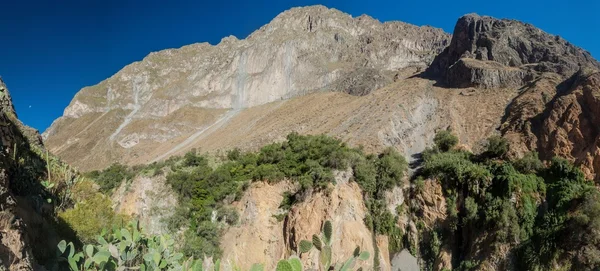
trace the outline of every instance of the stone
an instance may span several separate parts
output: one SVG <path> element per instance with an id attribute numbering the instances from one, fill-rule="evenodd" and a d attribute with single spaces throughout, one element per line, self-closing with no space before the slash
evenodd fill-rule
<path id="1" fill-rule="evenodd" d="M 450 44 L 433 62 L 427 70 L 427 75 L 440 78 L 443 83 L 450 87 L 469 87 L 473 86 L 486 88 L 509 87 L 516 88 L 531 80 L 537 73 L 548 72 L 556 73 L 566 78 L 577 72 L 581 64 L 590 64 L 600 68 L 599 63 L 591 57 L 589 53 L 575 46 L 558 36 L 549 34 L 529 24 L 514 20 L 500 19 L 473 14 L 469 14 L 460 18 L 455 26 L 452 40 Z"/>

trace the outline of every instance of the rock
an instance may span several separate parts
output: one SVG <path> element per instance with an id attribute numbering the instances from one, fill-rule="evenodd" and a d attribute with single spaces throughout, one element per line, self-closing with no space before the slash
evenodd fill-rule
<path id="1" fill-rule="evenodd" d="M 249 270 L 252 265 L 256 263 L 265 264 L 265 270 L 272 270 L 276 265 L 278 260 L 284 258 L 288 251 L 285 245 L 283 221 L 279 221 L 274 216 L 279 213 L 279 206 L 283 198 L 283 192 L 293 189 L 293 186 L 289 183 L 283 181 L 273 185 L 263 182 L 255 183 L 247 190 L 242 199 L 234 203 L 233 206 L 238 212 L 240 217 L 239 225 L 234 226 L 227 229 L 221 239 L 221 247 L 223 251 L 222 262 L 226 263 L 228 268 L 235 266 L 239 267 L 243 270 Z"/>
<path id="2" fill-rule="evenodd" d="M 353 17 L 337 10 L 319 6 L 290 9 L 280 14 L 268 24 L 255 31 L 245 39 L 225 38 L 217 45 L 202 43 L 152 53 L 140 61 L 130 64 L 111 77 L 94 86 L 84 88 L 78 92 L 64 112 L 44 133 L 43 137 L 53 152 L 85 169 L 89 169 L 91 165 L 107 165 L 122 157 L 129 158 L 135 153 L 142 157 L 159 145 L 196 133 L 209 133 L 229 121 L 245 109 L 322 91 L 346 92 L 355 95 L 365 95 L 391 82 L 396 71 L 406 68 L 425 68 L 448 43 L 451 37 L 440 29 L 416 26 L 400 22 L 380 22 L 367 16 Z M 159 152 L 167 157 L 176 153 Z M 78 153 L 82 149 L 86 149 L 85 155 Z M 131 134 L 136 134 L 135 140 L 131 140 Z"/>
<path id="3" fill-rule="evenodd" d="M 507 88 L 521 85 L 526 74 L 524 71 L 516 68 L 506 67 L 496 62 L 490 61 L 483 61 L 465 58 L 461 58 L 456 63 L 449 67 L 446 74 L 449 84 L 455 87 L 464 88 L 472 87 L 497 88 Z"/>
<path id="4" fill-rule="evenodd" d="M 451 87 L 466 87 L 473 86 L 487 88 L 517 87 L 532 79 L 539 73 L 553 72 L 567 78 L 576 72 L 581 64 L 588 64 L 600 67 L 599 63 L 593 59 L 589 53 L 573 45 L 558 36 L 551 35 L 529 24 L 513 20 L 500 19 L 472 14 L 460 18 L 455 27 L 451 43 L 434 61 L 427 71 L 428 75 L 440 77 L 442 82 Z"/>
<path id="5" fill-rule="evenodd" d="M 171 216 L 179 204 L 176 193 L 170 187 L 166 182 L 166 178 L 164 174 L 160 174 L 155 176 L 146 176 L 143 172 L 132 180 L 122 183 L 113 193 L 111 197 L 114 207 L 115 212 L 134 218 L 139 221 L 146 232 L 150 234 L 159 234 L 169 232 L 165 220 Z"/>
<path id="6" fill-rule="evenodd" d="M 336 262 L 345 261 L 353 252 L 356 247 L 360 246 L 361 250 L 367 251 L 374 256 L 373 235 L 363 222 L 368 211 L 363 201 L 362 192 L 357 183 L 351 182 L 349 183 L 336 185 L 328 195 L 322 192 L 314 193 L 291 209 L 284 227 L 287 246 L 293 252 L 301 240 L 311 240 L 313 234 L 318 234 L 321 230 L 324 221 L 330 220 L 334 228 L 332 249 L 333 253 L 332 261 Z M 301 256 L 305 263 L 305 267 L 318 269 L 319 255 L 315 250 Z M 361 267 L 365 270 L 373 269 L 373 261 L 360 262 L 356 267 Z M 380 254 L 384 255 L 390 253 L 380 247 Z"/>
<path id="7" fill-rule="evenodd" d="M 286 181 L 275 184 L 270 184 L 261 182 L 252 184 L 240 201 L 233 204 L 240 214 L 240 224 L 229 228 L 225 232 L 221 240 L 224 261 L 230 266 L 236 265 L 244 270 L 249 269 L 253 263 L 265 263 L 265 270 L 271 270 L 276 266 L 277 260 L 292 255 L 297 249 L 300 240 L 311 240 L 313 234 L 319 234 L 325 220 L 331 220 L 334 229 L 332 248 L 334 262 L 344 261 L 352 254 L 357 245 L 363 250 L 369 251 L 372 256 L 369 261 L 361 262 L 357 267 L 362 266 L 366 271 L 373 268 L 374 242 L 374 237 L 363 221 L 367 213 L 366 207 L 363 201 L 361 190 L 355 182 L 346 182 L 340 181 L 328 193 L 316 192 L 308 193 L 302 201 L 294 205 L 286 217 L 282 221 L 278 221 L 274 216 L 280 213 L 279 207 L 283 192 L 298 189 Z M 381 236 L 376 238 L 376 242 L 379 248 L 381 265 L 390 267 L 387 238 Z M 314 250 L 301 256 L 305 268 L 317 268 L 318 260 L 318 253 Z M 337 178 L 343 178 L 344 174 L 336 174 Z"/>
<path id="8" fill-rule="evenodd" d="M 20 166 L 28 167 L 32 170 L 38 170 L 31 164 L 44 162 L 31 149 L 32 145 L 39 143 L 29 138 L 26 133 L 34 130 L 22 124 L 17 118 L 10 95 L 4 83 L 0 78 L 0 270 L 43 270 L 37 263 L 41 260 L 47 260 L 55 256 L 55 250 L 58 238 L 56 233 L 46 219 L 47 214 L 43 213 L 43 207 L 39 203 L 41 192 L 33 183 L 37 184 L 37 179 L 24 178 L 17 170 L 19 161 L 13 158 L 18 149 L 18 158 L 23 158 L 25 164 Z M 36 175 L 32 174 L 30 178 Z"/>
<path id="9" fill-rule="evenodd" d="M 409 251 L 405 249 L 406 250 L 403 250 L 393 258 L 392 263 L 392 269 L 390 270 L 397 271 L 417 271 L 421 270 L 419 267 L 417 260 L 413 255 L 411 255 Z"/>

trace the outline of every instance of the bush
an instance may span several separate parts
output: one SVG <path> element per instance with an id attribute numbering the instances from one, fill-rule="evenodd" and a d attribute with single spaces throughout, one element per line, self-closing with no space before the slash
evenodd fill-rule
<path id="1" fill-rule="evenodd" d="M 93 171 L 86 174 L 86 178 L 87 177 L 93 180 L 100 186 L 100 190 L 104 193 L 109 193 L 115 188 L 119 186 L 122 182 L 122 181 L 130 179 L 134 177 L 135 173 L 130 170 L 127 166 L 117 163 L 116 163 L 101 171 Z"/>
<path id="2" fill-rule="evenodd" d="M 112 203 L 110 199 L 107 197 L 98 193 L 94 193 L 75 205 L 75 207 L 67 210 L 58 214 L 58 216 L 66 222 L 76 233 L 78 238 L 83 242 L 91 242 L 101 233 L 103 229 L 108 229 L 114 226 L 126 224 L 126 219 L 124 216 L 116 215 L 111 207 Z"/>
<path id="3" fill-rule="evenodd" d="M 525 153 L 524 157 L 513 162 L 514 167 L 521 172 L 527 174 L 532 174 L 536 173 L 542 169 L 544 168 L 544 167 L 543 163 L 539 160 L 537 152 L 531 152 L 526 154 Z"/>
<path id="4" fill-rule="evenodd" d="M 492 158 L 501 158 L 505 156 L 509 149 L 509 145 L 508 141 L 504 138 L 500 136 L 494 135 L 496 136 L 491 136 L 487 141 L 485 154 L 489 157 Z"/>
<path id="5" fill-rule="evenodd" d="M 377 188 L 383 191 L 388 190 L 392 188 L 401 184 L 404 174 L 407 169 L 407 163 L 403 156 L 400 155 L 395 149 L 388 147 L 379 155 L 378 166 L 378 179 Z"/>
<path id="6" fill-rule="evenodd" d="M 473 198 L 469 197 L 467 197 L 465 201 L 465 210 L 466 212 L 465 219 L 470 222 L 474 222 L 479 218 L 478 213 L 478 205 Z"/>
<path id="7" fill-rule="evenodd" d="M 437 132 L 434 138 L 434 143 L 438 149 L 439 149 L 444 152 L 446 152 L 450 150 L 455 147 L 458 143 L 458 138 L 448 130 L 442 130 L 442 131 Z"/>

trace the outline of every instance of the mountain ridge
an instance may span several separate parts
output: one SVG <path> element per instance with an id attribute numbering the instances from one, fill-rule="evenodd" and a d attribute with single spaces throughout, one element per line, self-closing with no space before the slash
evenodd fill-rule
<path id="1" fill-rule="evenodd" d="M 449 35 L 439 29 L 420 27 L 398 22 L 383 24 L 369 17 L 363 16 L 354 18 L 339 11 L 319 6 L 293 9 L 279 15 L 268 24 L 255 31 L 242 41 L 232 37 L 225 38 L 215 46 L 204 43 L 191 45 L 150 54 L 141 61 L 130 64 L 113 76 L 97 85 L 82 89 L 65 110 L 64 116 L 59 119 L 43 134 L 54 152 L 59 152 L 76 144 L 77 137 L 67 137 L 66 131 L 60 132 L 60 146 L 54 145 L 56 131 L 62 127 L 71 125 L 83 116 L 85 120 L 80 125 L 82 130 L 94 129 L 89 123 L 106 127 L 93 133 L 109 140 L 99 140 L 102 148 L 91 142 L 83 144 L 101 151 L 117 148 L 115 156 L 121 156 L 122 149 L 128 149 L 140 143 L 164 142 L 185 134 L 191 135 L 224 118 L 224 110 L 229 110 L 229 115 L 236 110 L 321 91 L 343 91 L 357 95 L 364 95 L 393 81 L 398 68 L 415 67 L 424 69 L 449 40 Z M 195 116 L 183 123 L 156 120 L 174 114 Z M 139 122 L 153 122 L 154 129 L 149 128 L 144 131 L 127 132 Z"/>
<path id="2" fill-rule="evenodd" d="M 456 131 L 467 148 L 478 149 L 488 135 L 499 134 L 514 137 L 514 156 L 536 150 L 537 146 L 519 144 L 522 138 L 531 137 L 530 133 L 510 131 L 500 127 L 516 127 L 504 120 L 523 122 L 522 117 L 507 117 L 507 108 L 528 84 L 550 77 L 555 77 L 551 84 L 560 84 L 583 66 L 600 67 L 588 52 L 555 35 L 548 34 L 530 24 L 517 21 L 469 14 L 458 19 L 453 35 L 428 26 L 420 27 L 396 21 L 382 23 L 366 15 L 355 17 L 320 5 L 286 10 L 242 40 L 226 36 L 217 44 L 199 43 L 149 54 L 141 61 L 130 64 L 98 85 L 82 89 L 65 110 L 65 114 L 43 133 L 51 151 L 85 170 L 102 168 L 115 161 L 131 164 L 152 163 L 197 147 L 210 152 L 232 148 L 255 149 L 268 142 L 280 140 L 289 132 L 326 133 L 343 139 L 352 144 L 367 146 L 368 151 L 378 151 L 392 145 L 409 158 L 431 144 L 432 135 L 438 130 L 450 128 Z M 350 101 L 356 111 L 344 110 L 344 105 L 333 100 Z M 468 110 L 474 101 L 480 104 L 479 110 Z M 544 93 L 552 98 L 559 93 L 551 89 Z M 326 94 L 330 91 L 344 94 Z M 345 97 L 345 93 L 358 98 Z"/>

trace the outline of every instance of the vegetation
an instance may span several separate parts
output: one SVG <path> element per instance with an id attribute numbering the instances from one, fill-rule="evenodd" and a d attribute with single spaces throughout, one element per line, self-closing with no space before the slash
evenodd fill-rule
<path id="1" fill-rule="evenodd" d="M 357 247 L 354 251 L 352 256 L 344 262 L 338 263 L 336 264 L 332 262 L 332 256 L 333 254 L 332 249 L 333 227 L 331 221 L 324 221 L 322 232 L 320 236 L 316 234 L 312 236 L 312 241 L 302 240 L 299 247 L 300 253 L 307 253 L 313 248 L 319 251 L 319 264 L 320 270 L 325 271 L 329 270 L 342 271 L 352 270 L 357 260 L 366 261 L 371 255 L 366 251 L 360 251 L 360 247 Z M 279 269 L 279 263 L 278 265 L 278 271 Z"/>
<path id="2" fill-rule="evenodd" d="M 201 271 L 206 270 L 217 271 L 221 268 L 220 260 L 216 260 L 209 268 L 205 269 L 202 260 L 192 257 L 185 259 L 184 254 L 178 251 L 175 245 L 175 241 L 168 235 L 149 236 L 144 233 L 138 222 L 134 221 L 122 228 L 116 226 L 110 233 L 104 232 L 98 236 L 95 242 L 84 245 L 82 250 L 78 250 L 74 244 L 61 241 L 58 245 L 58 256 L 53 263 L 53 269 L 58 270 L 69 269 L 73 271 L 110 270 L 160 270 L 183 271 Z M 321 270 L 349 271 L 353 269 L 356 262 L 368 260 L 369 253 L 357 247 L 352 256 L 342 263 L 332 264 L 332 251 L 331 244 L 333 228 L 330 221 L 325 221 L 321 237 L 314 235 L 312 242 L 302 240 L 301 253 L 307 253 L 313 246 L 321 252 L 320 261 Z M 287 259 L 279 260 L 276 271 L 303 271 L 301 260 L 295 255 Z M 264 267 L 260 263 L 252 266 L 251 271 L 263 271 Z"/>
<path id="3" fill-rule="evenodd" d="M 111 228 L 115 225 L 119 225 L 126 224 L 127 217 L 116 215 L 112 208 L 112 203 L 110 199 L 94 190 L 91 182 L 87 181 L 76 184 L 74 190 L 75 195 L 77 202 L 73 207 L 59 213 L 58 217 L 64 221 L 75 231 L 79 240 L 83 242 L 90 242 L 95 239 L 98 234 L 104 229 Z"/>
<path id="4" fill-rule="evenodd" d="M 444 152 L 446 152 L 450 150 L 455 147 L 458 143 L 458 138 L 448 130 L 442 130 L 435 135 L 434 139 L 434 143 L 436 147 L 440 150 Z"/>
<path id="5" fill-rule="evenodd" d="M 248 181 L 259 181 L 276 182 L 286 179 L 298 183 L 301 191 L 285 193 L 280 209 L 287 211 L 297 200 L 297 195 L 306 190 L 325 190 L 329 185 L 334 183 L 333 170 L 354 169 L 356 182 L 363 188 L 371 214 L 365 222 L 379 233 L 394 236 L 393 240 L 401 240 L 401 230 L 395 226 L 396 216 L 388 211 L 383 200 L 384 192 L 400 184 L 407 166 L 405 159 L 391 148 L 378 155 L 364 155 L 361 150 L 350 148 L 340 141 L 324 135 L 304 136 L 293 133 L 288 136 L 286 141 L 265 146 L 257 153 L 240 151 L 238 148 L 228 152 L 225 159 L 214 166 L 210 165 L 209 158 L 194 151 L 189 152 L 181 158 L 170 160 L 167 182 L 179 196 L 183 206 L 189 206 L 184 210 L 178 210 L 176 218 L 172 219 L 171 229 L 187 228 L 185 235 L 184 253 L 189 256 L 201 257 L 205 255 L 219 256 L 219 236 L 224 224 L 235 224 L 237 219 L 235 211 L 222 208 L 226 203 L 240 197 L 244 189 L 248 187 Z M 115 169 L 102 172 L 128 172 Z M 283 219 L 286 214 L 282 213 L 277 219 Z M 188 217 L 187 221 L 180 219 Z M 217 221 L 213 219 L 215 213 Z"/>
<path id="6" fill-rule="evenodd" d="M 124 180 L 128 180 L 134 177 L 136 172 L 135 172 L 126 166 L 118 163 L 116 163 L 103 170 L 99 171 L 98 170 L 92 171 L 86 174 L 86 177 L 92 179 L 100 186 L 100 190 L 104 193 L 108 193 L 119 186 Z"/>
<path id="7" fill-rule="evenodd" d="M 529 270 L 547 270 L 556 265 L 567 262 L 578 269 L 586 269 L 600 265 L 600 253 L 596 233 L 600 231 L 600 219 L 597 215 L 600 209 L 599 193 L 592 182 L 586 180 L 580 170 L 564 159 L 554 158 L 546 168 L 535 153 L 527 154 L 522 159 L 511 160 L 507 159 L 508 143 L 500 137 L 491 137 L 484 152 L 479 155 L 449 147 L 455 144 L 448 132 L 444 131 L 436 136 L 436 148 L 428 150 L 423 157 L 422 177 L 438 180 L 442 186 L 446 198 L 448 214 L 447 223 L 441 223 L 437 226 L 444 228 L 427 241 L 430 247 L 435 248 L 441 239 L 443 243 L 453 244 L 454 257 L 453 262 L 461 270 L 471 270 L 479 268 L 480 262 L 477 253 L 468 250 L 478 238 L 484 238 L 486 245 L 494 249 L 509 248 L 518 255 L 520 269 Z M 426 257 L 431 265 L 437 254 L 437 249 L 429 249 L 434 253 Z"/>
<path id="8" fill-rule="evenodd" d="M 364 223 L 375 233 L 389 236 L 391 253 L 397 252 L 405 246 L 413 253 L 418 253 L 425 262 L 424 268 L 430 270 L 444 243 L 453 250 L 453 265 L 460 270 L 473 270 L 481 267 L 483 252 L 469 250 L 476 242 L 483 242 L 492 251 L 508 250 L 518 257 L 516 263 L 521 270 L 544 270 L 563 263 L 582 269 L 600 265 L 599 237 L 600 227 L 600 195 L 592 183 L 586 180 L 580 170 L 565 160 L 557 158 L 544 166 L 536 153 L 526 154 L 523 158 L 511 160 L 507 156 L 509 145 L 502 137 L 488 138 L 485 150 L 479 154 L 457 149 L 458 138 L 448 131 L 442 131 L 435 136 L 435 147 L 424 150 L 421 170 L 415 178 L 412 192 L 416 195 L 422 194 L 426 188 L 425 181 L 433 179 L 440 183 L 446 200 L 447 219 L 428 226 L 423 220 L 415 221 L 422 241 L 418 245 L 404 237 L 404 230 L 398 227 L 398 216 L 408 213 L 418 218 L 423 208 L 418 206 L 399 207 L 395 212 L 389 212 L 385 199 L 386 192 L 402 184 L 407 168 L 407 161 L 391 147 L 378 154 L 364 154 L 361 149 L 350 148 L 340 141 L 323 135 L 303 136 L 293 133 L 288 136 L 286 141 L 265 146 L 259 152 L 243 152 L 238 149 L 231 150 L 220 160 L 215 160 L 194 150 L 181 157 L 140 168 L 128 168 L 118 165 L 89 175 L 108 193 L 135 173 L 146 174 L 166 173 L 167 182 L 179 196 L 181 205 L 168 222 L 173 232 L 185 229 L 179 251 L 185 256 L 199 258 L 209 255 L 220 258 L 219 241 L 222 230 L 228 225 L 236 225 L 239 215 L 226 205 L 240 197 L 252 181 L 278 182 L 284 179 L 297 183 L 300 190 L 286 192 L 280 205 L 283 213 L 277 217 L 281 220 L 306 191 L 325 191 L 335 182 L 334 170 L 353 169 L 353 180 L 362 188 L 364 200 L 369 211 Z M 126 220 L 111 213 L 107 207 L 107 199 L 96 195 L 79 198 L 84 185 L 77 185 L 71 190 L 78 203 L 61 215 L 76 231 L 81 240 L 90 243 L 101 228 L 109 228 Z M 361 259 L 360 250 L 346 262 L 335 264 L 331 262 L 331 223 L 325 223 L 321 236 L 315 235 L 311 241 L 303 240 L 298 247 L 300 254 L 315 248 L 319 251 L 322 269 L 347 270 L 342 267 Z M 278 263 L 278 270 L 302 270 L 298 258 L 292 257 Z M 107 222 L 103 223 L 83 220 L 88 215 Z M 136 265 L 151 264 L 138 259 Z M 373 258 L 377 269 L 378 250 Z M 172 268 L 184 263 L 179 261 Z M 85 264 L 84 254 L 80 260 Z M 112 262 L 118 266 L 118 259 Z"/>

